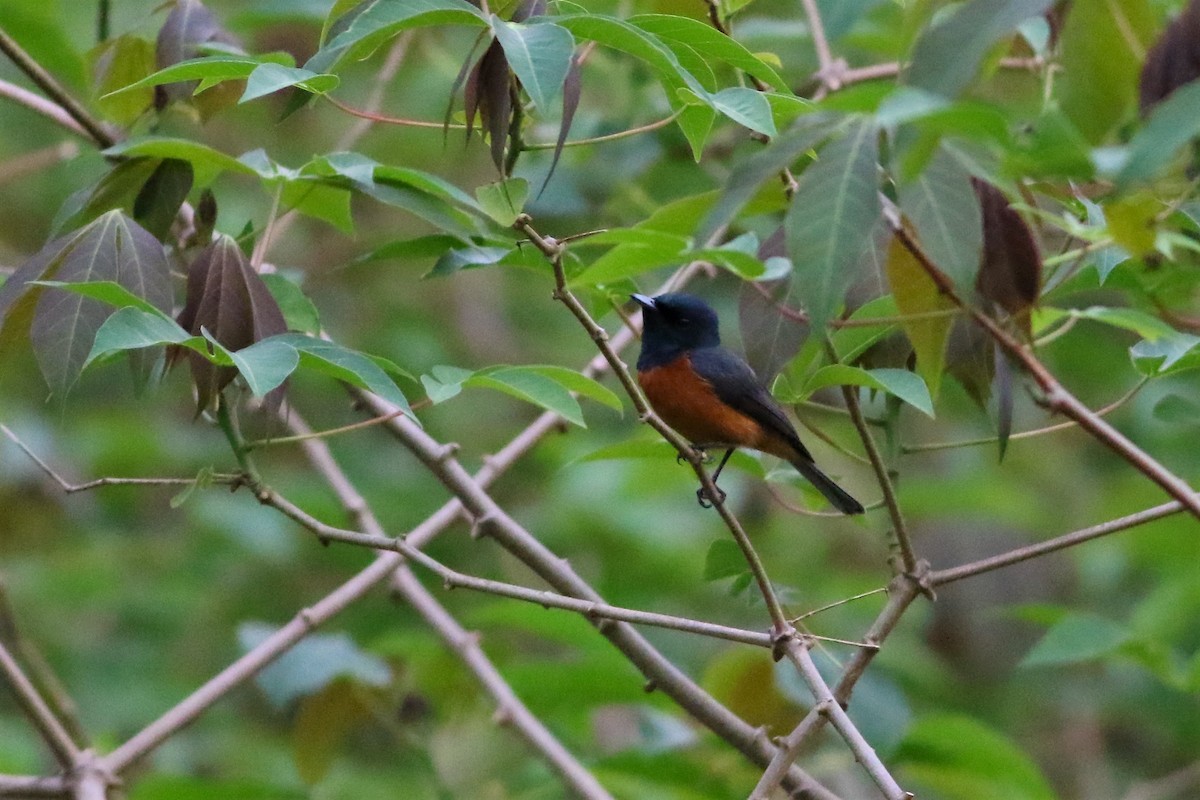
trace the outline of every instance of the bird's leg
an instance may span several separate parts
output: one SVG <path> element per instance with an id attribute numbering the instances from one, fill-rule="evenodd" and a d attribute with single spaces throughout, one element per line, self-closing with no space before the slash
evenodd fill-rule
<path id="1" fill-rule="evenodd" d="M 716 502 L 723 502 L 727 494 L 715 485 L 721 472 L 733 453 L 735 448 L 728 448 L 718 465 L 712 476 L 712 482 L 718 496 Z M 708 494 L 707 490 L 702 486 L 697 492 L 697 499 L 700 506 L 709 509 L 712 505 L 712 499 Z"/>

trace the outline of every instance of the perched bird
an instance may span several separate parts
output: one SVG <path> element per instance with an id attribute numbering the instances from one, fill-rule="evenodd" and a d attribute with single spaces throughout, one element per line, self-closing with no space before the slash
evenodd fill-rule
<path id="1" fill-rule="evenodd" d="M 653 297 L 637 294 L 631 296 L 643 309 L 644 332 L 637 367 L 639 383 L 658 416 L 701 450 L 722 448 L 727 450 L 712 478 L 714 483 L 736 447 L 758 450 L 787 460 L 836 508 L 846 514 L 863 514 L 863 506 L 819 469 L 784 412 L 744 360 L 720 345 L 718 318 L 714 310 L 698 297 L 682 293 L 668 293 Z M 707 500 L 703 489 L 697 493 L 702 505 Z"/>

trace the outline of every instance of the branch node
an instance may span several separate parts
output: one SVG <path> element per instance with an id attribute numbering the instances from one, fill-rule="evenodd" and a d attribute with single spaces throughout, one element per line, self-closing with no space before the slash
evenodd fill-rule
<path id="1" fill-rule="evenodd" d="M 457 443 L 445 443 L 432 458 L 436 463 L 443 464 L 453 458 L 460 451 L 460 445 Z"/>
<path id="2" fill-rule="evenodd" d="M 470 537 L 477 540 L 488 534 L 490 526 L 494 521 L 494 515 L 489 512 L 475 518 L 472 523 L 470 530 Z"/>
<path id="3" fill-rule="evenodd" d="M 497 725 L 503 727 L 509 727 L 513 722 L 513 712 L 506 706 L 499 706 L 494 713 L 491 720 Z"/>
<path id="4" fill-rule="evenodd" d="M 936 601 L 936 594 L 932 580 L 932 571 L 927 560 L 922 559 L 916 563 L 915 568 L 912 572 L 904 573 L 904 577 L 915 585 L 921 593 L 931 601 Z"/>
<path id="5" fill-rule="evenodd" d="M 658 686 L 657 682 L 653 679 L 648 679 L 643 686 L 643 691 L 648 694 L 652 693 L 658 690 Z"/>
<path id="6" fill-rule="evenodd" d="M 311 607 L 304 607 L 299 611 L 297 615 L 308 630 L 313 630 L 317 628 L 320 623 L 320 618 L 316 615 Z"/>

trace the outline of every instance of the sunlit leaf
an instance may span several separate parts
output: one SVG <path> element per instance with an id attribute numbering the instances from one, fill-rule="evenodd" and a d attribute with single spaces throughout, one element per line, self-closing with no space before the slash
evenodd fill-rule
<path id="1" fill-rule="evenodd" d="M 248 76 L 246 87 L 238 103 L 244 103 L 291 86 L 295 86 L 315 94 L 323 94 L 337 87 L 340 81 L 336 75 L 315 73 L 307 69 L 291 67 L 272 63 L 259 64 Z"/>
<path id="2" fill-rule="evenodd" d="M 952 310 L 955 306 L 938 288 L 919 261 L 898 238 L 893 238 L 889 247 L 886 265 L 887 275 L 898 311 L 903 315 L 914 317 L 903 321 L 902 326 L 916 354 L 916 370 L 924 379 L 932 397 L 937 398 L 945 363 L 947 338 L 951 329 L 952 317 L 933 314 Z"/>
<path id="3" fill-rule="evenodd" d="M 301 367 L 312 369 L 376 394 L 401 409 L 406 416 L 415 419 L 404 394 L 383 369 L 370 358 L 363 354 L 330 341 L 298 333 L 291 333 L 275 337 L 299 351 Z"/>
<path id="4" fill-rule="evenodd" d="M 478 187 L 476 193 L 480 206 L 486 214 L 498 223 L 505 226 L 511 226 L 523 209 L 529 193 L 529 184 L 524 178 L 509 178 L 502 181 Z"/>

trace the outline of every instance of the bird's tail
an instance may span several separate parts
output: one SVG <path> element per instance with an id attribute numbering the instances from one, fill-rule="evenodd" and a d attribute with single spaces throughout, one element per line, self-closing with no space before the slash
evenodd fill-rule
<path id="1" fill-rule="evenodd" d="M 864 512 L 864 508 L 861 503 L 843 489 L 824 473 L 811 461 L 796 457 L 791 463 L 833 506 L 843 513 L 849 515 L 860 514 Z"/>

